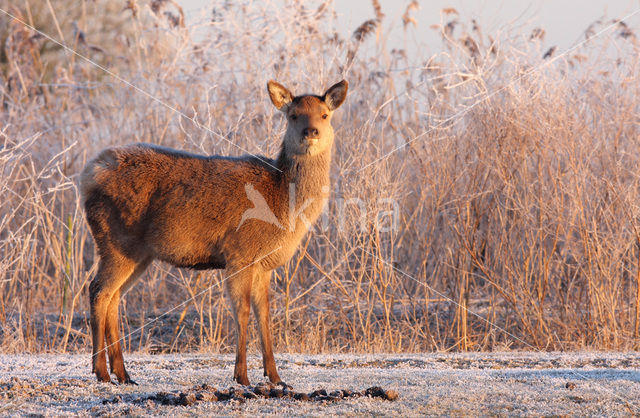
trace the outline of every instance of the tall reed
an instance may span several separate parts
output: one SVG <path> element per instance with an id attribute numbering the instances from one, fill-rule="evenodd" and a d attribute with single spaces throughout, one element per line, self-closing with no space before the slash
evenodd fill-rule
<path id="1" fill-rule="evenodd" d="M 185 22 L 181 11 L 169 2 L 129 1 L 124 11 L 107 1 L 83 1 L 71 11 L 63 1 L 34 0 L 19 6 L 0 0 L 1 6 L 131 83 L 137 90 L 4 16 L 0 16 L 0 100 L 0 348 L 2 352 L 88 350 L 87 285 L 96 269 L 96 256 L 78 200 L 77 175 L 87 160 L 104 147 L 140 140 L 202 153 L 238 155 L 246 151 L 275 156 L 284 126 L 283 118 L 269 107 L 265 80 L 281 79 L 300 93 L 347 77 L 352 90 L 343 111 L 337 114 L 332 196 L 325 215 L 296 257 L 275 275 L 273 305 L 277 351 L 389 351 L 531 349 L 636 349 L 640 316 L 639 133 L 639 50 L 634 28 L 620 24 L 559 59 L 538 28 L 532 33 L 486 33 L 448 8 L 434 27 L 442 37 L 441 52 L 423 57 L 418 47 L 395 48 L 386 39 L 384 11 L 373 1 L 372 18 L 350 32 L 338 26 L 331 1 L 308 7 L 299 2 L 229 2 L 213 5 L 197 23 Z M 222 295 L 222 273 L 176 270 L 158 262 L 123 299 L 122 323 L 127 349 L 153 352 L 191 349 L 227 351 L 233 342 L 229 311 Z M 403 17 L 404 30 L 412 32 L 415 21 L 411 4 Z M 599 22 L 584 32 L 587 37 L 611 22 Z"/>

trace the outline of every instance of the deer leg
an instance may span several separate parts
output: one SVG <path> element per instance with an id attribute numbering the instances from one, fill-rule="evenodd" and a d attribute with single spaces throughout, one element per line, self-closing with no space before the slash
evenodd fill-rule
<path id="1" fill-rule="evenodd" d="M 110 377 L 107 370 L 105 346 L 105 333 L 108 310 L 111 300 L 123 281 L 130 276 L 135 266 L 133 262 L 123 257 L 114 257 L 110 255 L 103 255 L 101 258 L 98 273 L 90 285 L 91 324 L 93 345 L 92 356 L 93 371 L 100 382 L 110 382 Z"/>
<path id="2" fill-rule="evenodd" d="M 106 330 L 107 350 L 111 372 L 115 374 L 120 383 L 131 384 L 136 385 L 137 383 L 131 379 L 125 369 L 119 330 L 119 319 L 118 310 L 121 294 L 125 293 L 133 284 L 137 278 L 141 275 L 149 264 L 152 259 L 148 259 L 138 264 L 133 272 L 120 288 L 114 293 L 109 304 L 106 319 Z"/>
<path id="3" fill-rule="evenodd" d="M 264 375 L 267 376 L 272 383 L 278 383 L 282 381 L 279 376 L 277 371 L 273 352 L 269 299 L 269 290 L 271 271 L 262 273 L 256 275 L 253 281 L 251 292 L 251 300 L 258 327 L 260 338 L 263 360 Z"/>
<path id="4" fill-rule="evenodd" d="M 116 374 L 119 382 L 123 383 L 122 374 L 124 370 L 124 362 L 122 354 L 122 350 L 119 337 L 118 311 L 118 307 L 120 299 L 120 289 L 113 294 L 107 310 L 105 328 L 106 330 L 107 352 L 109 360 L 110 371 Z"/>
<path id="5" fill-rule="evenodd" d="M 253 276 L 253 272 L 247 269 L 229 278 L 226 283 L 227 292 L 232 305 L 236 328 L 237 339 L 236 350 L 236 360 L 234 372 L 234 380 L 243 385 L 248 386 L 249 382 L 247 374 L 246 353 L 248 319 L 250 311 L 250 304 L 251 284 Z"/>

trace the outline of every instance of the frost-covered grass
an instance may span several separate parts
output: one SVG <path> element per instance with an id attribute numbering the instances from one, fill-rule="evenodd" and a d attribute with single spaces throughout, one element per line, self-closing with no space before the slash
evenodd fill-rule
<path id="1" fill-rule="evenodd" d="M 624 416 L 640 412 L 640 355 L 636 353 L 551 353 L 511 352 L 484 354 L 343 355 L 279 355 L 277 359 L 283 378 L 298 391 L 309 392 L 318 388 L 360 390 L 373 386 L 397 390 L 401 397 L 394 402 L 377 399 L 359 398 L 326 403 L 295 401 L 290 399 L 257 399 L 244 402 L 199 402 L 191 406 L 165 406 L 150 402 L 134 401 L 160 392 L 182 391 L 204 383 L 219 388 L 232 387 L 233 358 L 229 356 L 193 355 L 128 355 L 126 364 L 140 386 L 119 386 L 111 384 L 97 384 L 89 371 L 89 355 L 0 355 L 0 414 L 27 415 L 31 413 L 50 415 L 90 415 L 113 414 L 192 416 L 197 415 L 366 415 L 403 416 L 438 415 L 569 415 L 578 416 L 591 415 Z M 254 355 L 249 362 L 251 383 L 262 381 L 260 358 Z M 117 396 L 122 400 L 116 403 L 102 403 Z"/>

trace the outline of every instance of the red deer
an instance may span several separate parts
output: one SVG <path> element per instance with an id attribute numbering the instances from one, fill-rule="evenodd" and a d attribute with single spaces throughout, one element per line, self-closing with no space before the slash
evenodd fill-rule
<path id="1" fill-rule="evenodd" d="M 247 386 L 246 346 L 248 319 L 252 305 L 261 342 L 264 373 L 272 383 L 281 383 L 273 355 L 269 306 L 269 284 L 272 270 L 284 264 L 292 257 L 304 235 L 320 214 L 329 190 L 329 173 L 334 132 L 331 123 L 332 114 L 346 99 L 348 83 L 344 80 L 329 88 L 322 96 L 312 95 L 294 96 L 288 89 L 273 81 L 268 82 L 268 91 L 274 106 L 286 115 L 287 125 L 279 155 L 275 160 L 256 156 L 233 157 L 195 155 L 150 144 L 136 144 L 105 149 L 81 173 L 80 187 L 86 215 L 99 255 L 98 271 L 90 286 L 91 327 L 93 347 L 92 365 L 99 382 L 110 382 L 106 359 L 108 353 L 110 368 L 120 383 L 135 384 L 125 369 L 119 334 L 118 307 L 120 298 L 155 258 L 179 267 L 199 269 L 225 269 L 225 289 L 233 309 L 237 335 L 234 380 Z M 255 213 L 258 205 L 268 208 L 266 214 Z"/>

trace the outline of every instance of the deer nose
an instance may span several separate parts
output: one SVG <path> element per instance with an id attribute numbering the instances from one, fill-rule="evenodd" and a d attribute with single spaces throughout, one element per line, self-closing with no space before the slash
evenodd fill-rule
<path id="1" fill-rule="evenodd" d="M 303 131 L 303 136 L 306 137 L 318 137 L 319 132 L 318 131 L 316 128 L 305 128 Z"/>

